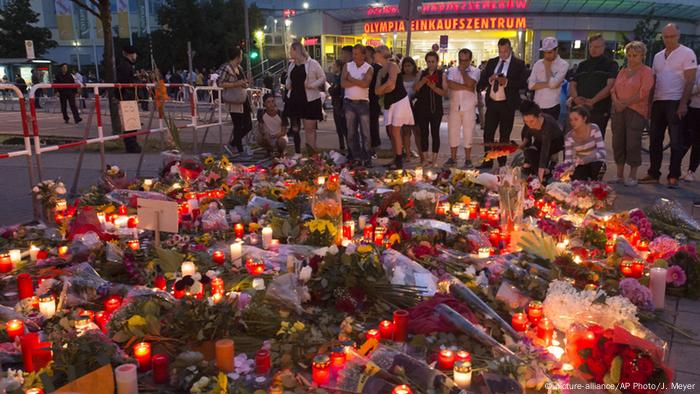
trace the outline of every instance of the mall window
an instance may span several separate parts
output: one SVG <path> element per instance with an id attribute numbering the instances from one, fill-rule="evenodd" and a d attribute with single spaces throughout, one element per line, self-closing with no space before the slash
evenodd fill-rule
<path id="1" fill-rule="evenodd" d="M 582 60 L 586 58 L 586 41 L 582 40 L 574 40 L 573 42 L 572 40 L 571 55 L 571 59 L 580 59 Z"/>
<path id="2" fill-rule="evenodd" d="M 571 57 L 571 48 L 572 42 L 570 41 L 559 41 L 559 54 L 562 59 L 570 59 Z"/>

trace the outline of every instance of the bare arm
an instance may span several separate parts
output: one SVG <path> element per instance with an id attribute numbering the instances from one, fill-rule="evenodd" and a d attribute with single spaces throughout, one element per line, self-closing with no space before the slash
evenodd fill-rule
<path id="1" fill-rule="evenodd" d="M 447 88 L 445 88 L 447 80 L 447 78 L 445 73 L 443 73 L 442 84 L 442 88 L 437 86 L 437 84 L 432 82 L 428 82 L 428 87 L 432 90 L 437 94 L 441 96 L 447 96 Z"/>
<path id="2" fill-rule="evenodd" d="M 379 96 L 392 91 L 395 89 L 398 72 L 398 67 L 394 63 L 388 62 L 389 66 L 389 76 L 387 80 L 384 84 L 380 85 L 375 88 L 375 94 Z"/>
<path id="3" fill-rule="evenodd" d="M 341 87 L 344 88 L 348 88 L 352 86 L 354 86 L 354 84 L 350 79 L 347 70 L 346 66 L 344 66 L 341 73 Z"/>
<path id="4" fill-rule="evenodd" d="M 608 79 L 607 82 L 606 86 L 593 97 L 594 98 L 589 99 L 589 102 L 591 106 L 592 106 L 598 102 L 606 98 L 610 95 L 610 89 L 611 91 L 613 84 L 614 86 L 615 79 Z"/>
<path id="5" fill-rule="evenodd" d="M 684 117 L 687 112 L 688 105 L 695 82 L 696 74 L 696 68 L 684 70 L 684 78 L 685 82 L 684 89 L 679 106 L 677 113 L 680 118 Z"/>

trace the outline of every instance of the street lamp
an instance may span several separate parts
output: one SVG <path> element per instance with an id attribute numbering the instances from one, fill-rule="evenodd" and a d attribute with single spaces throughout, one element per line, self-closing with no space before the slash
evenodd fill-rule
<path id="1" fill-rule="evenodd" d="M 76 53 L 77 65 L 79 73 L 81 70 L 80 55 L 80 51 L 79 46 L 80 48 L 80 42 L 78 41 L 74 41 L 73 43 Z"/>
<path id="2" fill-rule="evenodd" d="M 308 2 L 304 2 L 302 5 L 302 6 L 304 9 L 308 9 L 309 8 L 309 4 Z"/>
<path id="3" fill-rule="evenodd" d="M 255 35 L 256 39 L 260 48 L 260 58 L 261 70 L 264 78 L 265 71 L 264 62 L 264 40 L 265 36 L 263 31 L 258 29 L 255 33 Z"/>

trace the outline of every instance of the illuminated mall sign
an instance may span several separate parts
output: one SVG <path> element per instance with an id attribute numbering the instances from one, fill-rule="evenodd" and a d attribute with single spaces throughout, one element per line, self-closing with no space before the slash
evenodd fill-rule
<path id="1" fill-rule="evenodd" d="M 527 8 L 527 0 L 471 0 L 469 1 L 448 1 L 423 3 L 420 8 L 422 14 L 430 15 L 431 14 L 462 13 L 478 11 L 500 11 L 523 10 Z M 385 5 L 376 7 L 370 6 L 367 10 L 367 16 L 394 16 L 400 13 L 398 5 Z"/>
<path id="2" fill-rule="evenodd" d="M 466 17 L 462 18 L 442 18 L 411 20 L 411 31 L 434 31 L 457 30 L 467 30 L 526 29 L 526 17 Z M 405 21 L 399 20 L 387 21 L 369 22 L 364 24 L 364 33 L 382 33 L 405 32 L 406 28 Z"/>

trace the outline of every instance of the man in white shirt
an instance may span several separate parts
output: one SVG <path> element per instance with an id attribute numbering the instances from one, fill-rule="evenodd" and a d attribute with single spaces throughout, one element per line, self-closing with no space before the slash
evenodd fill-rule
<path id="1" fill-rule="evenodd" d="M 691 154 L 687 172 L 683 179 L 689 182 L 695 181 L 694 174 L 700 164 L 700 65 L 696 70 L 696 76 L 694 85 L 691 94 L 691 99 L 688 108 L 688 112 L 685 119 L 686 146 L 691 146 Z"/>
<path id="2" fill-rule="evenodd" d="M 567 73 L 569 67 L 568 62 L 562 59 L 558 54 L 558 42 L 556 38 L 552 37 L 547 37 L 542 40 L 542 46 L 540 50 L 543 54 L 543 58 L 537 61 L 533 67 L 532 71 L 528 80 L 528 88 L 534 91 L 534 102 L 538 104 L 542 112 L 551 115 L 555 120 L 559 121 L 561 86 Z"/>
<path id="3" fill-rule="evenodd" d="M 660 173 L 663 156 L 663 143 L 668 126 L 671 145 L 671 154 L 667 179 L 669 188 L 679 188 L 678 181 L 681 175 L 681 162 L 686 151 L 683 140 L 682 120 L 688 112 L 688 105 L 695 80 L 697 64 L 696 55 L 691 49 L 680 44 L 680 31 L 675 24 L 669 23 L 662 29 L 662 33 L 665 49 L 655 55 L 652 66 L 655 77 L 655 84 L 651 114 L 650 139 L 650 165 L 647 176 L 638 183 L 654 184 L 659 183 Z"/>
<path id="4" fill-rule="evenodd" d="M 371 166 L 371 148 L 369 93 L 369 88 L 374 71 L 371 65 L 365 62 L 366 48 L 360 44 L 356 44 L 352 52 L 352 61 L 348 62 L 343 69 L 341 76 L 341 87 L 345 89 L 343 105 L 347 126 L 348 159 L 353 161 L 360 162 L 367 167 Z M 359 125 L 361 136 L 357 129 Z"/>
<path id="5" fill-rule="evenodd" d="M 288 140 L 286 133 L 286 126 L 283 121 L 275 102 L 274 94 L 268 93 L 263 98 L 264 110 L 260 110 L 257 117 L 258 123 L 258 143 L 265 148 L 269 156 L 275 155 L 279 157 L 284 155 Z"/>
<path id="6" fill-rule="evenodd" d="M 480 69 L 471 66 L 472 52 L 468 49 L 464 48 L 459 51 L 458 56 L 459 63 L 457 67 L 451 67 L 447 73 L 447 85 L 449 89 L 450 105 L 448 117 L 448 138 L 450 146 L 451 157 L 444 165 L 449 166 L 456 165 L 458 148 L 461 142 L 465 153 L 465 168 L 472 168 L 471 156 L 472 138 L 476 123 L 476 108 L 477 104 L 476 85 L 480 77 Z"/>

